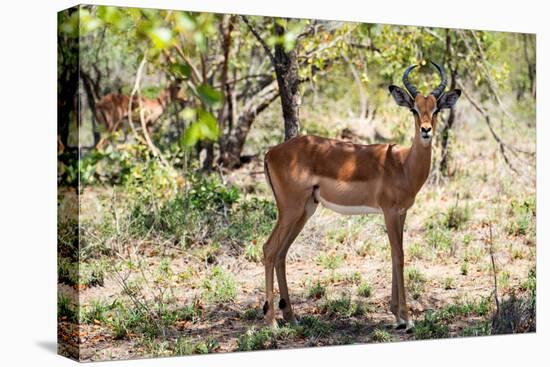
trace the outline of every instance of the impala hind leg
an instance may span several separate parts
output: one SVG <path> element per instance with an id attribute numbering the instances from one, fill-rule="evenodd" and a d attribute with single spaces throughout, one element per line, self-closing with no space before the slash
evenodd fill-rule
<path id="1" fill-rule="evenodd" d="M 273 278 L 274 274 L 274 264 L 279 242 L 282 236 L 281 229 L 282 227 L 280 218 L 279 218 L 270 236 L 263 247 L 264 259 L 265 277 L 266 300 L 263 306 L 263 312 L 267 326 L 276 327 L 277 323 L 275 319 L 274 306 L 273 302 L 274 296 L 273 292 L 274 280 Z"/>
<path id="2" fill-rule="evenodd" d="M 279 307 L 283 313 L 283 318 L 288 322 L 292 324 L 296 324 L 296 320 L 293 312 L 289 294 L 286 276 L 286 258 L 288 250 L 305 225 L 307 221 L 314 213 L 317 207 L 317 204 L 312 197 L 307 202 L 304 211 L 298 220 L 293 223 L 288 238 L 285 238 L 285 243 L 277 255 L 275 262 L 275 266 L 280 293 L 280 298 Z"/>

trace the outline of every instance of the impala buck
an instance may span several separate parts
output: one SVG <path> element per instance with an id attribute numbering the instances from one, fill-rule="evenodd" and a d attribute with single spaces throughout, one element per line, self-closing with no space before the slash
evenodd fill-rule
<path id="1" fill-rule="evenodd" d="M 438 111 L 452 107 L 461 95 L 461 90 L 444 91 L 447 81 L 443 68 L 436 63 L 431 62 L 439 74 L 441 81 L 438 87 L 425 97 L 408 80 L 409 73 L 418 65 L 409 66 L 405 71 L 402 79 L 407 91 L 395 85 L 390 85 L 389 90 L 398 105 L 409 109 L 414 117 L 415 133 L 412 147 L 400 147 L 394 144 L 361 145 L 309 135 L 296 137 L 272 148 L 266 154 L 264 163 L 266 179 L 272 190 L 278 210 L 278 219 L 271 234 L 263 248 L 265 271 L 266 299 L 263 309 L 266 321 L 271 326 L 276 327 L 274 304 L 274 270 L 276 272 L 280 293 L 279 307 L 286 322 L 296 323 L 290 300 L 286 277 L 286 256 L 289 248 L 319 204 L 338 213 L 349 215 L 376 213 L 383 214 L 391 248 L 392 268 L 392 287 L 390 309 L 396 319 L 395 328 L 409 330 L 414 326 L 407 308 L 403 269 L 404 264 L 403 231 L 407 210 L 413 205 L 416 196 L 426 180 L 430 171 L 432 138 L 435 131 Z"/>

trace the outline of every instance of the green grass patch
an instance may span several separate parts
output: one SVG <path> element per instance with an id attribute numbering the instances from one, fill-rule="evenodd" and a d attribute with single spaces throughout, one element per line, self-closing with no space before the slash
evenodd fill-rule
<path id="1" fill-rule="evenodd" d="M 456 205 L 449 208 L 443 217 L 441 223 L 442 226 L 448 229 L 457 230 L 463 227 L 469 220 L 471 216 L 471 212 L 468 205 L 460 206 L 462 205 Z"/>
<path id="2" fill-rule="evenodd" d="M 407 250 L 407 254 L 410 258 L 415 259 L 424 259 L 426 256 L 426 248 L 419 242 L 414 242 L 413 244 L 409 246 Z"/>
<path id="3" fill-rule="evenodd" d="M 530 198 L 525 200 L 518 200 L 514 199 L 510 204 L 508 211 L 508 214 L 510 218 L 506 226 L 506 230 L 509 235 L 520 236 L 524 236 L 531 233 L 534 233 L 536 222 L 536 207 L 534 198 Z"/>
<path id="4" fill-rule="evenodd" d="M 203 299 L 210 303 L 214 303 L 219 304 L 233 301 L 236 296 L 236 284 L 233 275 L 224 270 L 218 266 L 214 266 L 203 280 L 201 285 L 202 289 L 202 295 Z"/>
<path id="5" fill-rule="evenodd" d="M 252 321 L 257 320 L 261 320 L 263 317 L 262 313 L 260 309 L 256 307 L 251 307 L 246 309 L 240 314 L 241 318 L 247 320 Z"/>
<path id="6" fill-rule="evenodd" d="M 424 319 L 416 323 L 414 330 L 414 335 L 417 340 L 425 339 L 444 338 L 449 336 L 449 328 L 445 323 L 441 321 L 437 314 L 432 311 L 427 311 L 424 316 Z"/>
<path id="7" fill-rule="evenodd" d="M 372 295 L 372 287 L 369 283 L 365 282 L 364 282 L 360 284 L 357 290 L 357 294 L 362 297 L 368 298 L 369 297 Z"/>
<path id="8" fill-rule="evenodd" d="M 362 275 L 358 272 L 346 273 L 335 272 L 331 272 L 331 274 L 326 278 L 326 282 L 333 284 L 334 283 L 341 283 L 358 284 L 360 283 L 362 279 Z"/>
<path id="9" fill-rule="evenodd" d="M 102 323 L 106 322 L 108 317 L 108 313 L 115 307 L 114 303 L 110 304 L 100 299 L 95 299 L 89 305 L 82 308 L 80 322 L 85 324 L 101 322 Z"/>
<path id="10" fill-rule="evenodd" d="M 452 234 L 450 230 L 444 227 L 436 226 L 432 228 L 428 228 L 426 235 L 426 240 L 428 245 L 433 249 L 440 252 L 449 253 L 452 248 Z"/>
<path id="11" fill-rule="evenodd" d="M 203 354 L 207 354 L 219 348 L 219 342 L 211 337 L 205 341 L 201 341 L 195 342 L 191 339 L 187 337 L 177 337 L 170 349 L 172 350 L 172 355 L 182 355 Z"/>
<path id="12" fill-rule="evenodd" d="M 317 256 L 315 260 L 320 265 L 321 265 L 327 269 L 332 270 L 334 270 L 341 266 L 344 260 L 344 255 L 333 253 L 327 253 L 329 254 L 322 253 Z"/>
<path id="13" fill-rule="evenodd" d="M 250 351 L 277 348 L 278 341 L 293 339 L 298 335 L 296 329 L 286 326 L 275 329 L 269 327 L 265 327 L 258 330 L 254 328 L 250 329 L 237 340 L 237 351 Z"/>
<path id="14" fill-rule="evenodd" d="M 332 330 L 331 325 L 323 321 L 316 317 L 307 315 L 300 319 L 299 325 L 296 327 L 299 331 L 299 334 L 305 337 L 310 338 L 319 338 L 324 337 L 330 334 Z"/>
<path id="15" fill-rule="evenodd" d="M 58 260 L 58 282 L 70 285 L 75 285 L 91 287 L 96 286 L 103 286 L 105 274 L 106 272 L 104 263 L 100 261 L 82 262 L 79 263 L 68 258 L 60 257 Z"/>
<path id="16" fill-rule="evenodd" d="M 417 322 L 414 329 L 415 339 L 425 339 L 444 338 L 449 336 L 449 325 L 453 323 L 460 317 L 465 318 L 480 317 L 484 318 L 488 316 L 492 308 L 492 305 L 489 298 L 485 297 L 477 301 L 472 301 L 464 302 L 447 306 L 435 311 L 430 310 L 425 313 L 424 319 Z M 472 335 L 476 332 L 480 333 L 479 335 L 487 335 L 482 333 L 483 320 L 471 327 L 471 329 L 465 331 L 468 335 Z M 480 328 L 475 329 L 476 326 Z"/>
<path id="17" fill-rule="evenodd" d="M 353 302 L 348 294 L 336 299 L 329 299 L 324 302 L 320 307 L 320 311 L 328 316 L 337 317 L 345 317 L 360 316 L 366 314 L 368 310 L 365 304 L 357 302 Z"/>
<path id="18" fill-rule="evenodd" d="M 386 342 L 391 342 L 395 339 L 394 338 L 389 332 L 383 329 L 377 328 L 370 334 L 370 338 L 371 338 L 373 342 L 379 343 Z"/>
<path id="19" fill-rule="evenodd" d="M 57 302 L 57 314 L 59 320 L 65 320 L 69 322 L 77 322 L 78 318 L 78 308 L 76 304 L 70 300 L 70 298 L 62 294 L 59 294 Z"/>
<path id="20" fill-rule="evenodd" d="M 314 299 L 319 299 L 324 297 L 327 293 L 327 287 L 324 285 L 318 280 L 317 282 L 311 284 L 311 283 L 307 284 L 306 293 L 307 298 Z"/>
<path id="21" fill-rule="evenodd" d="M 417 268 L 411 267 L 406 267 L 404 273 L 405 277 L 408 291 L 409 291 L 414 299 L 419 299 L 425 287 L 425 284 L 427 281 L 425 277 Z"/>

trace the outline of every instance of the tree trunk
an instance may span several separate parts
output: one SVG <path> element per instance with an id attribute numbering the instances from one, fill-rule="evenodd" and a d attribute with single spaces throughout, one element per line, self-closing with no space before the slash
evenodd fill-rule
<path id="1" fill-rule="evenodd" d="M 301 98 L 299 88 L 300 83 L 298 73 L 299 68 L 295 49 L 288 51 L 285 50 L 284 45 L 276 43 L 274 55 L 274 67 L 278 84 L 284 121 L 285 141 L 290 139 L 298 135 L 300 127 L 299 122 L 299 109 L 301 102 Z M 282 38 L 287 30 L 275 21 L 274 26 L 276 35 Z"/>
<path id="2" fill-rule="evenodd" d="M 254 121 L 257 115 L 267 108 L 278 96 L 278 90 L 274 81 L 267 87 L 263 89 L 257 96 L 246 103 L 242 111 L 237 118 L 233 128 L 221 139 L 220 144 L 221 151 L 220 160 L 224 167 L 233 168 L 240 166 L 242 152 L 247 136 Z"/>
<path id="3" fill-rule="evenodd" d="M 536 98 L 536 63 L 532 60 L 536 60 L 536 54 L 531 58 L 529 54 L 529 47 L 533 47 L 533 53 L 537 52 L 534 46 L 529 40 L 532 36 L 526 35 L 528 34 L 523 34 L 524 56 L 528 69 L 528 76 L 530 87 L 530 93 L 532 98 Z"/>
<path id="4" fill-rule="evenodd" d="M 92 122 L 92 130 L 94 142 L 93 143 L 93 147 L 96 147 L 100 139 L 100 136 L 97 124 L 97 116 L 96 103 L 99 99 L 98 91 L 96 87 L 88 74 L 82 71 L 81 71 L 80 75 L 81 75 L 82 82 L 87 95 L 87 101 L 91 112 Z"/>
<path id="5" fill-rule="evenodd" d="M 58 34 L 58 68 L 61 71 L 58 80 L 57 127 L 58 131 L 58 138 L 63 148 L 68 148 L 69 128 L 70 130 L 71 120 L 75 120 L 75 115 L 78 114 L 78 95 L 79 79 L 78 72 L 80 52 L 78 43 L 79 37 L 64 36 L 60 31 Z M 69 15 L 76 10 L 73 9 L 67 9 Z"/>

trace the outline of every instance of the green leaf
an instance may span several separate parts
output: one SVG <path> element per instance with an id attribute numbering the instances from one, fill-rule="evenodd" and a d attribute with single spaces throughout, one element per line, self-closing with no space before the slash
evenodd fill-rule
<path id="1" fill-rule="evenodd" d="M 203 110 L 198 110 L 198 119 L 193 123 L 189 127 L 185 132 L 183 139 L 183 144 L 187 146 L 194 146 L 198 141 L 203 140 L 208 140 L 213 141 L 217 139 L 219 135 L 219 129 L 217 121 L 213 115 L 207 111 Z"/>
<path id="2" fill-rule="evenodd" d="M 205 104 L 209 106 L 213 106 L 220 102 L 223 98 L 223 94 L 219 91 L 213 88 L 207 84 L 202 84 L 197 88 L 197 92 L 199 96 L 199 97 Z"/>
<path id="3" fill-rule="evenodd" d="M 171 73 L 178 77 L 185 79 L 189 78 L 191 74 L 191 69 L 190 67 L 187 63 L 183 62 L 182 63 L 178 63 L 170 64 L 169 68 Z"/>

